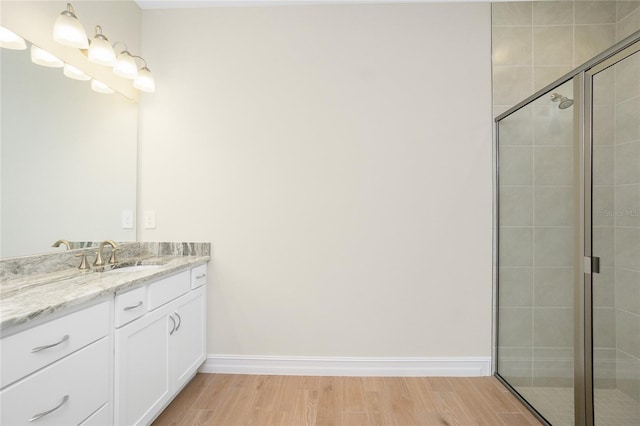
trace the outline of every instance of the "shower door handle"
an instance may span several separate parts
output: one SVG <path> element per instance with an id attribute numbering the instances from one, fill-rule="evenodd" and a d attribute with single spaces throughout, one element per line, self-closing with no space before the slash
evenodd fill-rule
<path id="1" fill-rule="evenodd" d="M 600 272 L 600 258 L 598 257 L 584 257 L 584 267 L 585 273 L 594 274 L 599 274 Z"/>

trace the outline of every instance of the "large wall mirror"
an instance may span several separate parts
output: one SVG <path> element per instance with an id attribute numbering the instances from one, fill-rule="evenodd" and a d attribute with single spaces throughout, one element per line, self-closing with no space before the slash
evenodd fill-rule
<path id="1" fill-rule="evenodd" d="M 91 91 L 89 82 L 72 80 L 64 76 L 61 68 L 47 68 L 32 64 L 28 50 L 20 51 L 0 49 L 1 78 L 0 85 L 1 110 L 0 115 L 1 168 L 0 257 L 5 258 L 61 250 L 50 247 L 58 238 L 74 241 L 100 241 L 106 239 L 121 241 L 136 241 L 135 229 L 123 227 L 123 211 L 131 211 L 135 219 L 136 195 L 137 134 L 137 104 L 118 94 L 105 95 Z"/>

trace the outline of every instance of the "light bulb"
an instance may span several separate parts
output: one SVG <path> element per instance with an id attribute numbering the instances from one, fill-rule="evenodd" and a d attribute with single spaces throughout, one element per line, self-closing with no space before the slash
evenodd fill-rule
<path id="1" fill-rule="evenodd" d="M 64 67 L 64 72 L 63 70 L 64 75 L 72 79 L 84 81 L 88 81 L 92 78 L 90 77 L 81 70 L 69 64 L 65 64 Z"/>
<path id="2" fill-rule="evenodd" d="M 53 39 L 57 42 L 66 46 L 82 49 L 87 49 L 89 45 L 86 32 L 74 13 L 71 3 L 67 3 L 67 10 L 64 11 L 59 15 L 54 24 L 53 31 Z"/>
<path id="3" fill-rule="evenodd" d="M 113 72 L 117 75 L 121 77 L 131 79 L 135 79 L 138 73 L 136 64 L 134 59 L 130 53 L 125 50 L 120 53 L 117 57 L 115 64 L 113 68 Z"/>
<path id="4" fill-rule="evenodd" d="M 108 40 L 102 33 L 102 28 L 98 25 L 95 30 L 95 36 L 90 45 L 88 51 L 88 60 L 94 63 L 106 66 L 113 66 L 115 62 L 116 58 L 115 52 Z"/>
<path id="5" fill-rule="evenodd" d="M 64 63 L 59 59 L 50 53 L 32 44 L 31 49 L 31 59 L 33 63 L 43 66 L 57 68 L 63 67 Z"/>
<path id="6" fill-rule="evenodd" d="M 138 76 L 134 81 L 133 86 L 139 90 L 151 93 L 155 92 L 155 81 L 153 76 L 150 71 L 147 67 L 142 67 L 138 72 Z"/>
<path id="7" fill-rule="evenodd" d="M 27 48 L 26 43 L 24 39 L 11 31 L 1 26 L 0 27 L 0 47 L 15 50 L 23 50 Z"/>
<path id="8" fill-rule="evenodd" d="M 110 94 L 114 93 L 114 90 L 112 89 L 104 83 L 100 81 L 94 79 L 92 80 L 91 81 L 91 89 L 99 93 L 106 94 Z"/>

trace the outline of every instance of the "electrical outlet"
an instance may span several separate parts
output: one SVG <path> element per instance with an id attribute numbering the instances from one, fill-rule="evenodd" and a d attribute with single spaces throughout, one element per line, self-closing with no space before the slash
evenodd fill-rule
<path id="1" fill-rule="evenodd" d="M 131 210 L 125 209 L 127 210 L 122 210 L 122 223 L 121 225 L 122 229 L 133 229 L 134 225 L 133 226 L 134 218 L 133 211 Z"/>
<path id="2" fill-rule="evenodd" d="M 155 229 L 156 227 L 156 221 L 155 210 L 148 210 L 144 211 L 144 228 L 147 229 Z"/>

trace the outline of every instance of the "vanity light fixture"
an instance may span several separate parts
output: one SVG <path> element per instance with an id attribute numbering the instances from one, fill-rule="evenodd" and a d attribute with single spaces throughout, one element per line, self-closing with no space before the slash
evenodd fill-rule
<path id="1" fill-rule="evenodd" d="M 92 79 L 92 78 L 79 69 L 69 64 L 64 63 L 64 68 L 64 72 L 63 70 L 64 75 L 72 79 L 83 81 L 87 81 Z"/>
<path id="2" fill-rule="evenodd" d="M 133 57 L 125 44 L 121 42 L 117 42 L 114 46 L 120 43 L 124 44 L 124 50 L 120 52 L 117 56 L 113 69 L 114 74 L 124 78 L 135 80 L 138 74 L 137 66 Z"/>
<path id="3" fill-rule="evenodd" d="M 88 60 L 94 63 L 106 66 L 113 66 L 116 61 L 116 56 L 113 48 L 106 37 L 102 33 L 102 29 L 100 25 L 96 25 L 94 38 L 91 42 L 88 49 Z"/>
<path id="4" fill-rule="evenodd" d="M 66 46 L 81 49 L 87 49 L 89 46 L 87 35 L 82 25 L 76 16 L 75 11 L 71 3 L 67 3 L 67 9 L 60 14 L 56 20 L 53 29 L 53 39 L 57 42 Z"/>
<path id="5" fill-rule="evenodd" d="M 133 85 L 136 89 L 150 93 L 155 93 L 155 81 L 154 77 L 148 67 L 146 61 L 142 57 L 138 56 L 133 56 L 133 58 L 138 58 L 144 62 L 144 66 L 138 70 L 137 76 L 133 83 Z"/>
<path id="6" fill-rule="evenodd" d="M 31 52 L 31 59 L 33 63 L 46 67 L 59 68 L 63 67 L 64 65 L 63 61 L 62 61 L 55 56 L 48 52 L 32 44 L 30 54 Z"/>
<path id="7" fill-rule="evenodd" d="M 89 62 L 111 67 L 116 76 L 132 80 L 133 87 L 138 90 L 151 93 L 155 92 L 155 80 L 144 59 L 139 56 L 132 55 L 124 42 L 119 41 L 112 45 L 104 34 L 100 25 L 95 26 L 93 39 L 89 41 L 82 25 L 76 15 L 72 3 L 66 3 L 66 10 L 62 11 L 55 21 L 53 29 L 53 37 L 56 42 L 74 48 L 81 49 L 86 55 Z M 32 61 L 41 65 L 53 67 L 64 67 L 64 75 L 70 78 L 78 80 L 91 80 L 91 86 L 94 91 L 101 93 L 114 93 L 113 89 L 103 82 L 93 79 L 82 70 L 74 66 L 64 63 L 54 56 L 32 45 Z M 4 47 L 4 29 L 0 26 L 0 47 Z M 119 43 L 125 47 L 117 54 L 115 49 Z M 135 59 L 140 59 L 144 64 L 140 69 Z"/>
<path id="8" fill-rule="evenodd" d="M 0 27 L 0 47 L 15 50 L 25 50 L 27 46 L 24 39 L 13 32 L 1 26 Z"/>
<path id="9" fill-rule="evenodd" d="M 110 94 L 114 93 L 114 90 L 104 83 L 98 80 L 92 79 L 91 82 L 91 88 L 96 92 L 104 94 Z"/>

